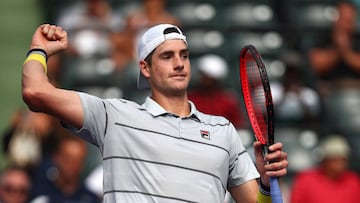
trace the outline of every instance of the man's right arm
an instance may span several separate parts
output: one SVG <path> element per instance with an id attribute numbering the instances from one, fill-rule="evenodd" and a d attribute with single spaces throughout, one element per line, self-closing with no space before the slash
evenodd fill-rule
<path id="1" fill-rule="evenodd" d="M 22 79 L 22 95 L 24 101 L 32 111 L 46 113 L 52 115 L 65 122 L 77 128 L 81 128 L 83 120 L 83 111 L 80 98 L 76 92 L 57 88 L 50 83 L 46 74 L 46 63 L 41 63 L 41 60 L 37 60 L 42 57 L 39 54 L 38 57 L 32 57 L 31 60 L 26 60 L 23 66 Z M 67 33 L 57 26 L 46 24 L 38 27 L 33 36 L 30 48 L 30 50 L 35 49 L 43 50 L 49 57 L 67 48 Z"/>

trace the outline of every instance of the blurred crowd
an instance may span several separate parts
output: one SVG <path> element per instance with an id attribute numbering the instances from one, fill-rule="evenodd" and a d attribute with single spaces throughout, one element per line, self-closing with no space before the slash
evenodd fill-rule
<path id="1" fill-rule="evenodd" d="M 330 28 L 322 35 L 314 37 L 311 45 L 306 49 L 291 47 L 277 56 L 282 64 L 265 64 L 271 66 L 270 76 L 283 71 L 282 75 L 270 80 L 275 109 L 277 139 L 282 141 L 289 155 L 289 179 L 284 178 L 282 185 L 286 202 L 325 202 L 320 198 L 332 194 L 337 197 L 345 197 L 349 200 L 344 202 L 357 202 L 352 197 L 360 191 L 360 182 L 357 177 L 360 167 L 358 163 L 360 140 L 360 114 L 359 110 L 360 98 L 360 38 L 357 26 L 357 7 L 353 3 L 336 1 L 334 5 L 335 17 Z M 192 29 L 191 25 L 185 23 L 186 19 L 167 9 L 171 0 L 150 0 L 134 1 L 136 6 L 126 10 L 120 8 L 128 6 L 126 1 L 114 7 L 114 1 L 100 0 L 69 1 L 54 18 L 44 19 L 61 26 L 68 32 L 69 42 L 69 50 L 48 59 L 48 76 L 54 85 L 87 92 L 103 98 L 120 97 L 141 102 L 148 94 L 147 89 L 136 89 L 138 71 L 135 46 L 139 36 L 146 28 L 159 23 L 169 23 L 184 27 L 185 32 Z M 6 166 L 2 171 L 0 177 L 0 203 L 46 202 L 101 202 L 102 194 L 102 173 L 101 160 L 91 146 L 63 129 L 61 122 L 46 114 L 32 112 L 24 108 L 19 108 L 9 120 L 8 128 L 2 134 L 3 152 L 6 156 Z M 236 64 L 224 53 L 203 52 L 191 55 L 193 74 L 188 98 L 195 103 L 200 111 L 226 117 L 234 124 L 247 147 L 251 148 L 252 137 L 240 91 Z M 205 18 L 210 12 L 204 3 L 201 8 Z M 210 35 L 211 41 L 216 42 L 218 35 Z M 339 202 L 335 197 L 326 201 Z M 350 186 L 351 192 L 342 191 Z M 314 192 L 313 188 L 323 188 Z"/>

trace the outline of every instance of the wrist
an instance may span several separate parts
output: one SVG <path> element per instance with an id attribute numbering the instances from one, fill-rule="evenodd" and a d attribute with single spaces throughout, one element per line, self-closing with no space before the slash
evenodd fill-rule
<path id="1" fill-rule="evenodd" d="M 38 45 L 31 45 L 29 48 L 29 50 L 38 49 L 44 50 L 44 52 L 47 52 L 46 48 L 44 46 Z"/>
<path id="2" fill-rule="evenodd" d="M 263 194 L 267 196 L 271 195 L 270 194 L 270 187 L 265 185 L 260 178 L 259 189 L 259 191 Z"/>
<path id="3" fill-rule="evenodd" d="M 28 51 L 26 55 L 27 57 L 24 62 L 24 64 L 31 60 L 33 61 L 37 61 L 38 62 L 43 66 L 45 73 L 47 73 L 47 62 L 48 56 L 44 49 L 34 48 Z"/>
<path id="4" fill-rule="evenodd" d="M 45 57 L 46 63 L 48 59 L 48 55 L 44 49 L 40 48 L 31 48 L 27 53 L 26 55 L 27 57 L 32 54 L 39 54 Z"/>
<path id="5" fill-rule="evenodd" d="M 270 187 L 266 186 L 261 180 L 260 178 L 259 185 L 259 189 L 257 198 L 257 202 L 260 203 L 271 203 L 272 201 L 270 194 Z"/>

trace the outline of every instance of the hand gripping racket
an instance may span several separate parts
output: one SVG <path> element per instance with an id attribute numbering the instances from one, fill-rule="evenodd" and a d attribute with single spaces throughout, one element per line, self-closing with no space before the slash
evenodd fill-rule
<path id="1" fill-rule="evenodd" d="M 253 130 L 255 134 L 256 139 L 263 144 L 266 154 L 268 151 L 268 147 L 274 143 L 274 119 L 273 104 L 269 81 L 265 67 L 261 56 L 254 46 L 248 45 L 241 50 L 240 55 L 239 63 L 241 87 L 246 110 Z M 282 203 L 282 196 L 277 177 L 270 177 L 270 190 L 272 201 L 274 203 Z"/>

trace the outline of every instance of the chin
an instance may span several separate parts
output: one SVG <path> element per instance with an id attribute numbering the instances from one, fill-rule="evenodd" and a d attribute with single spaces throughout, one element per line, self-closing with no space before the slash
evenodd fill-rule
<path id="1" fill-rule="evenodd" d="M 187 90 L 187 87 L 189 86 L 185 85 L 183 86 L 174 86 L 170 89 L 172 89 L 172 93 L 173 92 L 177 95 L 181 95 L 186 94 Z"/>

